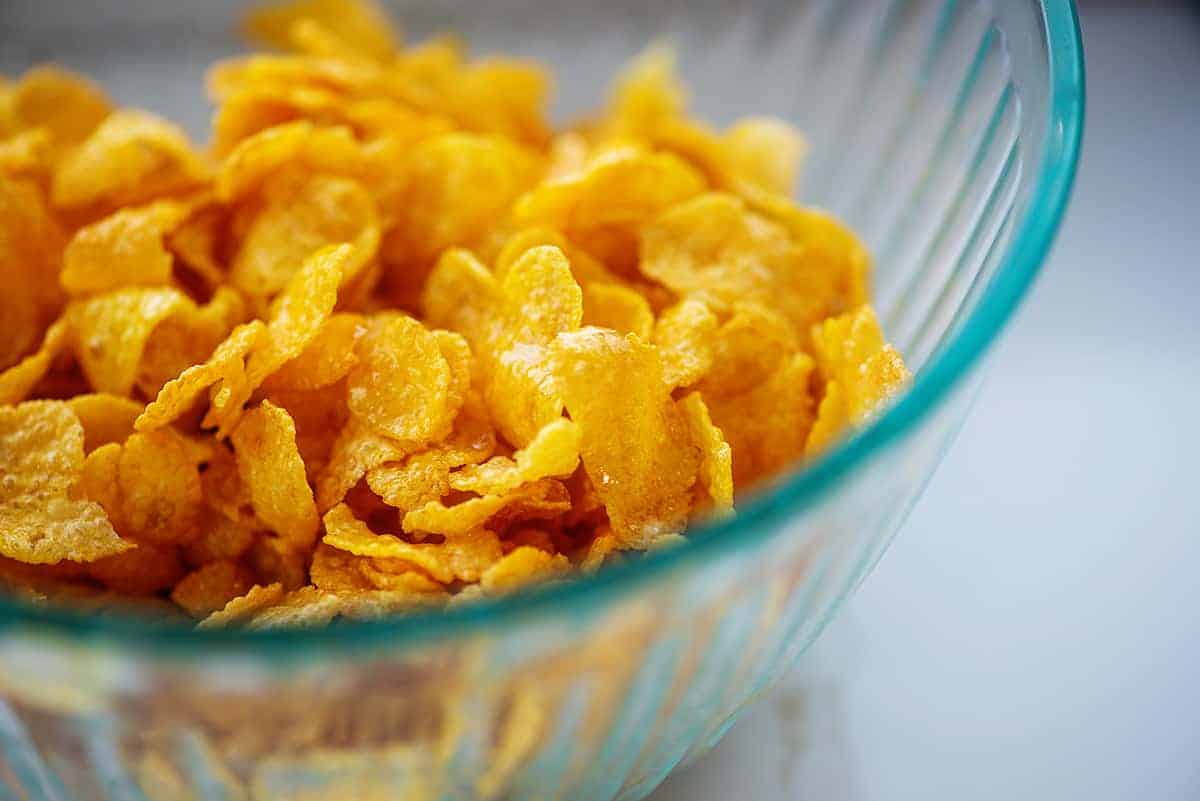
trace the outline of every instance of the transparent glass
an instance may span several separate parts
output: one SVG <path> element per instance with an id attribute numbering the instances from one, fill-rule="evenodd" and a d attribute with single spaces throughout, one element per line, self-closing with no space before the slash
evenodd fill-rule
<path id="1" fill-rule="evenodd" d="M 802 199 L 838 212 L 866 238 L 877 258 L 876 294 L 886 330 L 918 372 L 913 386 L 885 415 L 820 461 L 742 504 L 737 520 L 696 531 L 687 545 L 608 570 L 589 579 L 439 613 L 304 632 L 197 632 L 131 619 L 94 618 L 0 601 L 0 799 L 420 799 L 641 799 L 677 767 L 711 749 L 749 704 L 790 667 L 879 558 L 967 413 L 982 358 L 1041 266 L 1067 201 L 1077 159 L 1083 115 L 1083 63 L 1075 10 L 1068 0 L 818 2 L 697 0 L 591 3 L 518 0 L 393 3 L 412 36 L 438 29 L 460 29 L 479 51 L 515 52 L 547 60 L 559 74 L 560 115 L 595 104 L 613 70 L 651 40 L 665 36 L 679 45 L 698 111 L 717 124 L 750 112 L 790 118 L 810 134 L 812 148 Z M 204 132 L 208 115 L 200 85 L 205 64 L 238 48 L 231 33 L 235 2 L 160 3 L 149 0 L 43 0 L 0 6 L 0 70 L 12 73 L 40 60 L 58 60 L 98 77 L 123 101 L 151 107 Z"/>

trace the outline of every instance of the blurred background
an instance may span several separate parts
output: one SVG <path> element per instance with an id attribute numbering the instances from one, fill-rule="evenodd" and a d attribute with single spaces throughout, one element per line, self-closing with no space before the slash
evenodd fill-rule
<path id="1" fill-rule="evenodd" d="M 1063 799 L 1200 799 L 1200 490 L 1200 311 L 1200 4 L 1081 0 L 1089 89 L 1084 153 L 1072 207 L 1043 275 L 992 358 L 990 374 L 971 418 L 892 550 L 787 683 L 760 703 L 712 756 L 672 779 L 653 801 L 843 801 Z M 88 10 L 109 23 L 104 37 L 72 43 L 74 66 L 102 75 L 121 100 L 137 99 L 160 85 L 163 77 L 144 67 L 178 42 L 149 36 L 156 18 L 179 14 L 173 3 L 101 1 Z M 0 0 L 9 32 L 71 13 L 73 3 Z M 165 97 L 156 108 L 202 132 L 209 110 L 194 95 Z M 0 70 L 19 70 L 40 58 L 31 38 L 0 37 Z M 196 92 L 210 55 L 192 41 L 175 66 Z M 194 3 L 197 15 L 226 13 L 235 0 Z M 127 45 L 117 58 L 108 48 L 116 31 Z"/>
<path id="2" fill-rule="evenodd" d="M 1200 800 L 1200 449 L 1200 9 L 1200 3 L 1082 1 L 1081 14 L 1088 73 L 1088 105 L 1083 156 L 1072 204 L 1051 259 L 999 347 L 972 416 L 891 550 L 784 687 L 757 706 L 712 756 L 669 782 L 653 801 L 704 801 L 738 797 L 758 801 L 1090 799 Z"/>

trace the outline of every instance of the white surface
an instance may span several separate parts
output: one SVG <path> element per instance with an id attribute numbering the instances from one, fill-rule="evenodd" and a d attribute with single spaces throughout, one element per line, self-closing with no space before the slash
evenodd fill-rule
<path id="1" fill-rule="evenodd" d="M 1083 16 L 1090 86 L 1086 143 L 1074 202 L 1051 262 L 994 358 L 990 378 L 962 435 L 890 553 L 786 686 L 758 706 L 713 755 L 670 781 L 653 801 L 904 799 L 1059 799 L 1180 801 L 1200 798 L 1200 435 L 1200 190 L 1200 9 L 1194 5 L 1090 5 Z"/>

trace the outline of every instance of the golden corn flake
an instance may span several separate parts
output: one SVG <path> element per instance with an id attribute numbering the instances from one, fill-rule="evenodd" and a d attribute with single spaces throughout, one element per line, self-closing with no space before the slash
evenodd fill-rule
<path id="1" fill-rule="evenodd" d="M 710 126 L 682 117 L 661 119 L 645 133 L 646 137 L 656 147 L 680 157 L 702 172 L 713 188 L 740 194 L 748 189 L 763 191 L 753 180 L 738 174 L 734 161 L 722 136 Z"/>
<path id="2" fill-rule="evenodd" d="M 839 382 L 845 390 L 849 413 L 855 423 L 859 422 L 895 393 L 909 376 L 893 347 L 886 344 L 873 311 L 868 307 L 861 307 L 851 313 L 827 320 L 812 334 L 818 366 L 826 380 Z"/>
<path id="3" fill-rule="evenodd" d="M 313 60 L 302 57 L 282 57 L 293 69 L 295 83 L 256 80 L 257 67 L 262 59 L 278 64 L 274 57 L 253 56 L 248 59 L 216 64 L 209 73 L 210 96 L 219 103 L 211 125 L 212 151 L 220 157 L 229 154 L 243 141 L 271 128 L 307 117 L 320 117 L 322 123 L 329 122 L 325 117 L 335 113 L 344 97 L 328 88 L 300 83 L 310 71 L 308 67 Z"/>
<path id="4" fill-rule="evenodd" d="M 497 594 L 511 592 L 526 586 L 566 575 L 571 570 L 571 564 L 567 557 L 561 554 L 551 554 L 536 548 L 525 546 L 518 548 L 505 556 L 486 570 L 480 578 L 480 585 L 487 592 Z"/>
<path id="5" fill-rule="evenodd" d="M 231 601 L 248 593 L 255 584 L 254 574 L 246 567 L 234 561 L 216 561 L 205 565 L 189 574 L 177 583 L 171 593 L 171 599 L 193 617 L 203 619 L 224 608 Z"/>
<path id="6" fill-rule="evenodd" d="M 315 539 L 319 523 L 313 492 L 308 482 L 304 463 L 297 448 L 295 426 L 288 413 L 265 400 L 260 406 L 245 414 L 232 436 L 240 473 L 250 492 L 251 502 L 257 516 L 284 540 L 298 548 L 309 548 Z"/>
<path id="7" fill-rule="evenodd" d="M 252 12 L 245 21 L 245 29 L 255 39 L 277 48 L 287 49 L 293 45 L 295 28 L 298 23 L 310 22 L 321 26 L 337 39 L 350 51 L 378 61 L 388 61 L 397 55 L 400 37 L 391 24 L 387 15 L 372 0 L 354 0 L 348 3 L 337 0 L 295 0 L 287 3 L 269 5 Z"/>
<path id="8" fill-rule="evenodd" d="M 288 27 L 290 46 L 299 52 L 317 57 L 341 59 L 348 62 L 367 61 L 367 57 L 325 25 L 312 18 L 300 18 Z"/>
<path id="9" fill-rule="evenodd" d="M 159 201 L 148 206 L 121 210 L 108 217 L 78 231 L 65 250 L 60 281 L 65 291 L 73 295 L 91 294 L 132 286 L 160 286 L 170 283 L 174 261 L 164 245 L 164 236 L 189 216 L 190 206 L 176 201 Z"/>
<path id="10" fill-rule="evenodd" d="M 477 465 L 488 459 L 495 451 L 496 437 L 489 423 L 473 411 L 464 410 L 455 423 L 455 430 L 445 442 L 410 457 L 402 463 L 383 464 L 369 471 L 366 476 L 369 488 L 392 508 L 408 511 L 446 496 L 451 491 L 451 471 L 465 465 Z"/>
<path id="11" fill-rule="evenodd" d="M 885 342 L 874 313 L 869 307 L 864 306 L 853 312 L 826 321 L 814 329 L 813 338 L 818 367 L 826 383 L 826 393 L 818 408 L 816 421 L 809 436 L 807 448 L 810 455 L 815 455 L 828 448 L 831 442 L 849 426 L 861 425 L 866 419 L 891 398 L 908 382 L 910 375 L 897 351 Z"/>
<path id="12" fill-rule="evenodd" d="M 244 625 L 248 631 L 287 629 L 291 630 L 322 627 L 339 618 L 358 619 L 355 614 L 359 608 L 373 604 L 385 605 L 377 596 L 386 594 L 367 590 L 356 591 L 351 593 L 339 593 L 324 591 L 312 586 L 305 586 L 287 593 L 277 602 L 255 613 Z M 396 605 L 393 609 L 403 608 Z"/>
<path id="13" fill-rule="evenodd" d="M 258 202 L 246 208 L 244 231 L 230 267 L 230 281 L 240 290 L 254 297 L 272 297 L 286 286 L 301 265 L 313 252 L 328 245 L 349 243 L 354 247 L 342 265 L 342 279 L 350 279 L 375 256 L 380 240 L 380 226 L 374 202 L 361 184 L 347 178 L 288 170 L 273 176 L 266 181 Z"/>
<path id="14" fill-rule="evenodd" d="M 47 344 L 9 368 L 0 373 L 0 404 L 15 404 L 27 399 L 31 394 L 36 386 L 50 370 L 57 353 L 57 348 L 52 348 Z M 56 339 L 61 342 L 69 329 L 64 325 L 59 325 L 57 329 Z"/>
<path id="15" fill-rule="evenodd" d="M 673 48 L 663 44 L 657 44 L 649 47 L 627 65 L 618 76 L 613 89 L 608 118 L 619 133 L 637 135 L 650 134 L 660 122 L 678 117 L 686 112 L 688 103 L 687 93 L 676 77 L 676 54 Z"/>
<path id="16" fill-rule="evenodd" d="M 869 302 L 870 256 L 865 247 L 849 228 L 822 210 L 802 207 L 774 193 L 761 191 L 745 191 L 740 192 L 750 209 L 784 227 L 796 243 L 804 248 L 806 264 L 810 264 L 814 273 L 824 269 L 829 284 L 836 288 L 832 304 L 836 314 L 851 310 Z"/>
<path id="17" fill-rule="evenodd" d="M 570 266 L 562 252 L 553 247 L 538 247 L 526 252 L 505 276 L 502 286 L 504 316 L 511 338 L 519 343 L 546 344 L 557 334 L 578 329 L 582 319 L 582 293 L 570 271 Z"/>
<path id="18" fill-rule="evenodd" d="M 371 589 L 383 590 L 420 596 L 446 596 L 446 591 L 444 587 L 421 570 L 405 560 L 381 558 L 382 559 L 360 559 L 358 568 L 359 572 L 367 581 Z"/>
<path id="19" fill-rule="evenodd" d="M 622 549 L 621 543 L 609 527 L 605 527 L 598 530 L 597 534 L 589 545 L 580 564 L 580 569 L 587 574 L 598 570 L 612 557 L 619 554 Z"/>
<path id="20" fill-rule="evenodd" d="M 260 611 L 276 604 L 283 598 L 285 593 L 282 584 L 275 583 L 268 585 L 255 585 L 246 594 L 231 600 L 223 607 L 206 618 L 198 625 L 198 629 L 213 629 L 232 626 L 246 621 Z"/>
<path id="21" fill-rule="evenodd" d="M 441 596 L 405 591 L 380 590 L 345 593 L 332 593 L 306 587 L 288 594 L 281 602 L 254 615 L 247 627 L 252 630 L 286 628 L 290 629 L 323 626 L 335 619 L 356 620 L 374 620 L 436 603 Z"/>
<path id="22" fill-rule="evenodd" d="M 409 157 L 403 199 L 405 211 L 388 245 L 388 259 L 404 266 L 396 268 L 416 272 L 418 279 L 444 249 L 456 246 L 469 247 L 478 243 L 489 229 L 503 219 L 515 198 L 531 186 L 537 175 L 538 163 L 533 155 L 511 141 L 500 137 L 462 133 L 450 133 L 420 142 Z"/>
<path id="23" fill-rule="evenodd" d="M 391 67 L 397 83 L 395 91 L 418 107 L 428 108 L 438 104 L 437 86 L 451 81 L 466 59 L 466 45 L 460 37 L 453 33 L 444 33 L 432 37 L 401 52 Z"/>
<path id="24" fill-rule="evenodd" d="M 519 500 L 520 494 L 515 492 L 502 495 L 494 495 L 472 498 L 449 507 L 438 500 L 432 500 L 404 515 L 404 531 L 417 532 L 424 534 L 451 535 L 464 535 L 478 529 L 507 506 Z"/>
<path id="25" fill-rule="evenodd" d="M 649 303 L 639 292 L 621 284 L 594 282 L 583 286 L 583 324 L 611 329 L 621 334 L 630 333 L 635 334 L 644 341 L 650 341 L 655 325 L 655 318 Z"/>
<path id="26" fill-rule="evenodd" d="M 247 363 L 247 371 L 252 388 L 257 388 L 264 380 L 293 359 L 298 358 L 317 337 L 337 302 L 338 288 L 345 275 L 353 253 L 350 245 L 343 244 L 324 247 L 310 254 L 286 284 L 283 291 L 276 300 L 261 347 L 253 351 Z"/>
<path id="27" fill-rule="evenodd" d="M 678 154 L 703 172 L 715 188 L 742 192 L 751 191 L 785 195 L 792 194 L 806 147 L 803 137 L 790 124 L 775 118 L 758 116 L 740 119 L 722 134 L 687 116 L 688 96 L 675 73 L 676 55 L 672 48 L 658 44 L 649 48 L 622 73 L 615 89 L 607 126 L 613 136 L 641 138 L 659 148 Z"/>
<path id="28" fill-rule="evenodd" d="M 141 542 L 160 545 L 179 544 L 193 539 L 198 533 L 198 526 L 203 517 L 204 497 L 197 463 L 180 437 L 167 430 L 135 434 L 126 441 L 122 449 L 119 470 L 119 486 L 122 498 L 122 532 Z"/>
<path id="29" fill-rule="evenodd" d="M 142 354 L 135 385 L 144 397 L 155 398 L 164 386 L 191 367 L 209 358 L 232 330 L 247 317 L 245 300 L 237 292 L 226 287 L 220 287 L 208 303 L 202 306 L 186 304 L 156 327 Z"/>
<path id="30" fill-rule="evenodd" d="M 316 496 L 319 510 L 325 511 L 340 503 L 347 493 L 373 469 L 387 463 L 400 461 L 418 448 L 411 443 L 398 441 L 379 434 L 363 424 L 351 421 L 341 432 L 333 445 L 331 454 L 316 483 Z"/>
<path id="31" fill-rule="evenodd" d="M 445 113 L 468 130 L 500 135 L 521 143 L 536 147 L 544 146 L 550 136 L 546 113 L 551 78 L 538 65 L 514 59 L 492 57 L 467 64 L 445 87 L 445 97 L 442 106 Z"/>
<path id="32" fill-rule="evenodd" d="M 358 556 L 380 559 L 397 559 L 408 562 L 426 572 L 439 582 L 448 583 L 457 580 L 477 582 L 486 569 L 500 559 L 502 551 L 498 537 L 494 533 L 482 530 L 448 538 L 442 543 L 436 544 L 408 542 L 396 536 L 374 533 L 344 505 L 339 505 L 325 515 L 325 544 Z"/>
<path id="33" fill-rule="evenodd" d="M 640 224 L 673 206 L 694 197 L 704 191 L 705 183 L 699 172 L 678 157 L 633 146 L 623 146 L 609 149 L 592 158 L 580 172 L 543 183 L 518 201 L 513 211 L 520 222 L 547 224 L 568 233 L 614 225 Z"/>
<path id="34" fill-rule="evenodd" d="M 0 138 L 0 174 L 12 176 L 28 176 L 42 171 L 49 165 L 52 140 L 49 131 L 43 127 L 27 130 L 5 139 Z"/>
<path id="35" fill-rule="evenodd" d="M 298 120 L 269 128 L 245 139 L 222 161 L 214 180 L 215 193 L 218 200 L 227 203 L 238 200 L 259 188 L 269 176 L 288 165 L 299 164 L 311 170 L 337 174 L 356 173 L 363 169 L 364 147 L 355 140 L 351 131 L 343 127 L 317 126 L 306 120 Z"/>
<path id="36" fill-rule="evenodd" d="M 203 566 L 214 562 L 238 559 L 250 549 L 258 534 L 248 526 L 215 511 L 211 511 L 206 516 L 199 536 L 184 546 L 184 555 L 190 564 Z M 207 494 L 209 485 L 206 480 L 212 467 L 202 478 Z"/>
<path id="37" fill-rule="evenodd" d="M 580 171 L 586 163 L 591 148 L 590 137 L 576 131 L 566 131 L 555 135 L 549 144 L 548 161 L 545 177 L 549 179 L 561 178 Z"/>
<path id="38" fill-rule="evenodd" d="M 455 129 L 445 117 L 422 113 L 390 98 L 348 96 L 343 89 L 320 85 L 327 76 L 323 67 L 336 61 L 305 59 L 269 60 L 270 69 L 264 70 L 264 58 L 254 57 L 240 64 L 218 66 L 213 75 L 222 85 L 251 78 L 232 89 L 217 90 L 223 95 L 213 122 L 213 150 L 220 154 L 237 152 L 242 143 L 274 129 L 305 123 L 318 126 L 317 131 L 340 131 L 367 140 L 351 150 L 345 139 L 321 141 L 320 133 L 293 155 L 314 169 L 356 177 L 378 191 L 380 201 L 393 197 L 404 166 L 395 159 L 419 142 Z M 385 76 L 369 69 L 366 76 L 356 76 L 372 86 L 384 87 Z M 257 73 L 281 71 L 294 77 L 273 76 L 265 80 Z M 384 175 L 372 175 L 370 171 L 382 169 Z M 283 150 L 271 150 L 273 154 L 283 156 Z"/>
<path id="39" fill-rule="evenodd" d="M 4 211 L 0 230 L 0 253 L 6 262 L 8 281 L 15 281 L 18 276 L 28 285 L 32 300 L 48 322 L 51 314 L 59 312 L 63 298 L 58 280 L 62 259 L 62 251 L 67 241 L 66 224 L 57 218 L 46 197 L 43 188 L 32 181 L 0 177 L 0 210 Z"/>
<path id="40" fill-rule="evenodd" d="M 813 421 L 813 401 L 810 388 L 813 360 L 807 353 L 799 352 L 785 359 L 778 369 L 762 383 L 740 394 L 704 396 L 714 423 L 724 434 L 732 450 L 735 485 L 739 487 L 751 486 L 794 465 L 805 454 L 805 441 Z"/>
<path id="41" fill-rule="evenodd" d="M 477 354 L 490 351 L 491 340 L 498 335 L 497 309 L 501 301 L 500 285 L 493 274 L 469 251 L 453 248 L 444 253 L 426 283 L 422 303 L 423 315 L 431 324 L 460 332 L 465 336 Z"/>
<path id="42" fill-rule="evenodd" d="M 527 251 L 506 274 L 500 286 L 483 266 L 463 251 L 450 251 L 439 263 L 426 289 L 425 309 L 432 321 L 463 333 L 482 362 L 485 398 L 490 412 L 503 434 L 516 445 L 526 445 L 544 425 L 561 416 L 562 403 L 555 393 L 546 365 L 545 349 L 557 333 L 577 329 L 583 317 L 582 293 L 562 252 L 551 246 L 540 246 Z"/>
<path id="43" fill-rule="evenodd" d="M 578 467 L 581 438 L 579 427 L 567 419 L 559 419 L 545 426 L 526 447 L 520 450 L 511 458 L 500 456 L 474 467 L 470 467 L 454 475 L 449 482 L 454 489 L 485 495 L 491 495 L 509 492 L 527 483 L 531 483 L 543 478 L 569 476 Z"/>
<path id="44" fill-rule="evenodd" d="M 536 225 L 521 230 L 507 238 L 496 256 L 494 270 L 496 277 L 502 280 L 514 263 L 528 251 L 539 246 L 553 246 L 562 251 L 567 258 L 573 275 L 583 288 L 596 281 L 617 286 L 621 281 L 606 266 L 583 250 L 573 245 L 560 231 L 544 226 Z"/>
<path id="45" fill-rule="evenodd" d="M 693 385 L 710 371 L 716 357 L 716 344 L 719 321 L 717 317 L 702 300 L 688 299 L 664 311 L 656 322 L 653 334 L 653 341 L 663 362 L 664 380 L 670 387 L 687 387 Z"/>
<path id="46" fill-rule="evenodd" d="M 346 591 L 366 591 L 374 586 L 360 568 L 366 559 L 336 548 L 322 542 L 316 546 L 310 568 L 310 580 L 317 589 L 335 592 Z"/>
<path id="47" fill-rule="evenodd" d="M 507 537 L 504 544 L 507 552 L 526 546 L 536 548 L 551 554 L 556 553 L 558 549 L 558 543 L 553 532 L 534 527 L 514 529 Z"/>
<path id="48" fill-rule="evenodd" d="M 279 601 L 253 613 L 245 625 L 246 630 L 269 630 L 279 628 L 299 629 L 325 626 L 338 617 L 342 604 L 341 596 L 325 592 L 311 586 L 304 586 L 287 593 Z"/>
<path id="49" fill-rule="evenodd" d="M 256 539 L 245 557 L 258 576 L 260 582 L 278 583 L 289 592 L 305 586 L 308 582 L 308 563 L 311 555 L 308 551 L 296 549 L 290 542 L 276 536 L 264 536 Z"/>
<path id="50" fill-rule="evenodd" d="M 173 586 L 187 573 L 176 547 L 139 542 L 135 547 L 125 552 L 98 560 L 87 567 L 89 575 L 110 590 L 129 596 L 149 596 L 157 594 Z"/>
<path id="51" fill-rule="evenodd" d="M 119 525 L 123 514 L 121 489 L 119 479 L 122 446 L 117 443 L 107 443 L 90 452 L 85 459 L 79 485 L 79 493 L 81 497 L 100 504 L 115 528 Z"/>
<path id="52" fill-rule="evenodd" d="M 702 455 L 698 478 L 714 511 L 719 514 L 727 514 L 733 510 L 734 496 L 734 484 L 731 446 L 726 442 L 723 432 L 713 424 L 709 411 L 700 394 L 693 392 L 684 397 L 678 404 L 690 429 L 693 441 L 700 449 Z"/>
<path id="53" fill-rule="evenodd" d="M 582 293 L 560 251 L 551 247 L 538 247 L 526 253 L 506 275 L 502 287 L 502 313 L 506 334 L 495 338 L 490 379 L 485 386 L 485 395 L 490 411 L 502 433 L 515 445 L 524 446 L 547 424 L 561 416 L 562 402 L 547 368 L 547 348 L 557 333 L 577 330 L 582 320 Z"/>
<path id="54" fill-rule="evenodd" d="M 803 138 L 793 127 L 778 119 L 766 117 L 751 117 L 738 121 L 724 133 L 724 148 L 731 171 L 741 179 L 750 181 L 769 191 L 790 196 L 794 190 L 807 146 Z"/>
<path id="55" fill-rule="evenodd" d="M 7 108 L 12 124 L 17 131 L 39 129 L 47 131 L 56 154 L 84 140 L 111 112 L 112 108 L 109 100 L 101 89 L 86 79 L 53 66 L 39 66 L 28 71 L 14 84 L 8 97 Z"/>
<path id="56" fill-rule="evenodd" d="M 313 255 L 293 278 L 277 300 L 270 323 L 264 326 L 259 320 L 238 327 L 215 351 L 206 363 L 184 370 L 178 378 L 166 383 L 138 422 L 138 430 L 151 430 L 174 421 L 191 407 L 205 391 L 211 389 L 211 404 L 203 422 L 204 428 L 218 428 L 218 436 L 224 438 L 231 433 L 252 393 L 274 372 L 301 354 L 317 336 L 335 304 L 342 265 L 349 252 L 348 246 L 324 248 Z"/>
<path id="57" fill-rule="evenodd" d="M 821 258 L 821 253 L 797 243 L 785 227 L 748 210 L 742 200 L 728 194 L 710 193 L 670 209 L 643 229 L 640 243 L 641 269 L 648 277 L 661 282 L 679 294 L 696 296 L 727 307 L 739 302 L 751 302 L 780 311 L 800 333 L 827 315 L 840 311 L 839 282 L 843 277 Z"/>
<path id="58" fill-rule="evenodd" d="M 90 453 L 101 446 L 111 443 L 122 443 L 134 433 L 135 422 L 144 410 L 142 405 L 126 398 L 101 393 L 75 396 L 66 403 L 79 419 L 83 427 L 85 438 L 84 444 L 85 452 Z"/>
<path id="59" fill-rule="evenodd" d="M 241 58 L 217 62 L 209 69 L 206 79 L 208 93 L 221 109 L 226 102 L 247 88 L 262 86 L 315 86 L 348 93 L 369 88 L 382 74 L 374 66 L 348 62 L 334 58 L 310 58 L 303 54 L 291 53 L 281 54 L 260 52 Z"/>
<path id="60" fill-rule="evenodd" d="M 176 289 L 165 287 L 124 289 L 76 302 L 67 310 L 67 318 L 74 332 L 76 354 L 81 368 L 94 390 L 117 395 L 129 395 L 135 383 L 143 353 L 151 336 L 159 325 L 172 316 L 194 306 L 191 300 Z"/>
<path id="61" fill-rule="evenodd" d="M 206 505 L 211 512 L 243 527 L 258 527 L 259 524 L 253 513 L 249 490 L 246 486 L 237 467 L 236 456 L 228 445 L 224 444 L 214 449 L 202 475 L 202 481 Z"/>
<path id="62" fill-rule="evenodd" d="M 358 363 L 356 345 L 367 329 L 366 320 L 359 315 L 343 313 L 333 315 L 324 321 L 316 336 L 299 355 L 284 364 L 265 381 L 264 388 L 270 392 L 300 392 L 316 390 L 336 383 L 347 376 Z"/>
<path id="63" fill-rule="evenodd" d="M 287 0 L 249 16 L 247 31 L 283 52 L 234 58 L 212 66 L 206 83 L 215 106 L 208 146 L 198 151 L 180 128 L 145 111 L 115 109 L 94 85 L 54 67 L 39 67 L 0 85 L 0 584 L 35 599 L 110 609 L 126 596 L 213 627 L 260 629 L 325 625 L 498 596 L 682 543 L 691 521 L 734 514 L 736 495 L 819 455 L 853 427 L 865 425 L 909 378 L 868 307 L 870 257 L 854 233 L 830 216 L 791 201 L 806 146 L 788 122 L 756 115 L 719 130 L 692 116 L 671 49 L 653 46 L 622 73 L 608 103 L 576 125 L 554 127 L 547 114 L 553 75 L 540 64 L 502 55 L 474 58 L 453 34 L 407 46 L 373 0 Z M 499 765 L 480 782 L 500 793 L 534 738 L 540 701 L 514 708 L 495 749 Z M 146 774 L 162 785 L 168 769 L 149 760 Z"/>
<path id="64" fill-rule="evenodd" d="M 0 374 L 0 406 L 17 404 L 27 399 L 39 383 L 45 378 L 60 355 L 69 348 L 72 335 L 70 327 L 65 321 L 61 321 L 50 327 L 40 348 L 17 364 Z"/>
<path id="65" fill-rule="evenodd" d="M 29 564 L 53 564 L 61 561 L 90 562 L 128 550 L 132 546 L 117 535 L 101 506 L 95 502 L 75 499 L 74 494 L 84 468 L 83 428 L 66 403 L 35 401 L 12 407 L 0 407 L 0 555 Z"/>
<path id="66" fill-rule="evenodd" d="M 590 328 L 558 336 L 551 357 L 555 378 L 570 417 L 582 430 L 581 448 L 583 464 L 608 510 L 615 534 L 625 545 L 643 547 L 665 533 L 675 533 L 683 529 L 690 506 L 690 492 L 696 480 L 701 454 L 692 441 L 687 423 L 677 408 L 663 376 L 662 362 L 656 350 L 632 335 L 621 336 L 603 329 Z"/>
<path id="67" fill-rule="evenodd" d="M 34 183 L 0 176 L 0 336 L 0 369 L 8 369 L 32 350 L 60 304 L 58 281 L 65 235 L 46 203 L 40 188 Z"/>
<path id="68" fill-rule="evenodd" d="M 434 534 L 452 537 L 466 535 L 478 529 L 502 513 L 510 519 L 536 519 L 567 511 L 570 507 L 569 496 L 562 484 L 553 480 L 543 479 L 504 493 L 473 498 L 448 507 L 440 501 L 431 501 L 405 514 L 403 518 L 403 529 L 410 533 Z"/>
<path id="69" fill-rule="evenodd" d="M 182 129 L 146 112 L 134 110 L 118 110 L 108 115 L 78 148 L 66 155 L 54 176 L 52 194 L 55 204 L 64 207 L 76 207 L 99 203 L 116 206 L 139 202 L 196 187 L 208 179 L 211 170 L 191 145 Z"/>
<path id="70" fill-rule="evenodd" d="M 349 420 L 349 412 L 346 403 L 345 380 L 315 390 L 295 391 L 270 391 L 266 393 L 266 398 L 287 411 L 297 427 L 297 445 L 310 479 L 315 481 L 330 458 L 339 434 Z"/>
<path id="71" fill-rule="evenodd" d="M 450 397 L 451 371 L 435 336 L 418 321 L 403 315 L 383 316 L 358 343 L 359 364 L 351 371 L 349 378 L 349 405 L 352 415 L 359 421 L 382 435 L 398 440 L 421 444 L 445 436 L 458 410 L 452 406 Z"/>
<path id="72" fill-rule="evenodd" d="M 210 437 L 198 434 L 182 433 L 175 431 L 176 441 L 181 445 L 191 462 L 197 465 L 206 465 L 215 459 L 224 450 L 224 446 L 220 443 L 213 441 Z"/>
<path id="73" fill-rule="evenodd" d="M 447 394 L 447 403 L 448 417 L 454 418 L 462 408 L 466 401 L 471 388 L 473 377 L 472 373 L 473 359 L 470 347 L 465 338 L 456 333 L 439 329 L 433 331 L 438 347 L 450 370 L 450 378 Z"/>
<path id="74" fill-rule="evenodd" d="M 187 412 L 210 387 L 215 397 L 234 396 L 249 397 L 251 390 L 247 389 L 248 382 L 245 372 L 245 357 L 262 342 L 267 328 L 259 319 L 238 327 L 214 352 L 206 362 L 187 369 L 177 378 L 164 385 L 154 401 L 148 405 L 135 423 L 138 431 L 150 431 L 169 424 Z"/>
<path id="75" fill-rule="evenodd" d="M 169 231 L 164 240 L 166 247 L 176 258 L 181 271 L 194 277 L 206 291 L 215 292 L 224 288 L 227 273 L 221 252 L 226 231 L 227 215 L 225 209 L 213 203 L 195 204 L 189 217 Z"/>
<path id="76" fill-rule="evenodd" d="M 368 472 L 366 476 L 369 488 L 391 507 L 407 511 L 444 497 L 450 490 L 450 474 L 455 461 L 442 450 L 435 450 L 414 455 L 403 464 L 385 464 Z"/>
<path id="77" fill-rule="evenodd" d="M 737 303 L 729 317 L 712 337 L 713 355 L 712 364 L 698 386 L 708 396 L 725 396 L 739 393 L 759 385 L 773 374 L 784 360 L 799 349 L 797 337 L 786 319 L 766 307 L 751 303 Z"/>

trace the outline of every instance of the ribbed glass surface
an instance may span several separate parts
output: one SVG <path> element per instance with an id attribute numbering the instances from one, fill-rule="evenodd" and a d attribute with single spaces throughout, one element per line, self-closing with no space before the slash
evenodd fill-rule
<path id="1" fill-rule="evenodd" d="M 672 770 L 710 750 L 751 702 L 790 668 L 878 559 L 953 437 L 969 405 L 982 353 L 1000 330 L 1044 259 L 1072 182 L 1082 119 L 1082 60 L 1073 8 L 1064 0 L 1017 3 L 896 1 L 567 3 L 463 0 L 396 4 L 410 31 L 461 29 L 480 51 L 513 51 L 546 59 L 559 71 L 560 113 L 594 105 L 613 70 L 647 43 L 662 36 L 677 42 L 699 112 L 719 124 L 748 112 L 782 115 L 808 131 L 812 147 L 802 198 L 840 214 L 866 238 L 877 260 L 875 290 L 884 327 L 919 373 L 912 389 L 890 412 L 824 460 L 742 506 L 738 520 L 697 532 L 690 544 L 576 583 L 447 613 L 305 633 L 201 634 L 129 620 L 92 620 L 0 602 L 0 798 L 26 801 L 224 799 L 328 799 L 637 801 L 653 791 Z M 183 120 L 201 135 L 207 118 L 200 81 L 204 64 L 236 47 L 228 35 L 235 3 L 45 0 L 0 9 L 0 71 L 17 72 L 36 60 L 55 59 L 96 75 L 119 97 Z"/>

